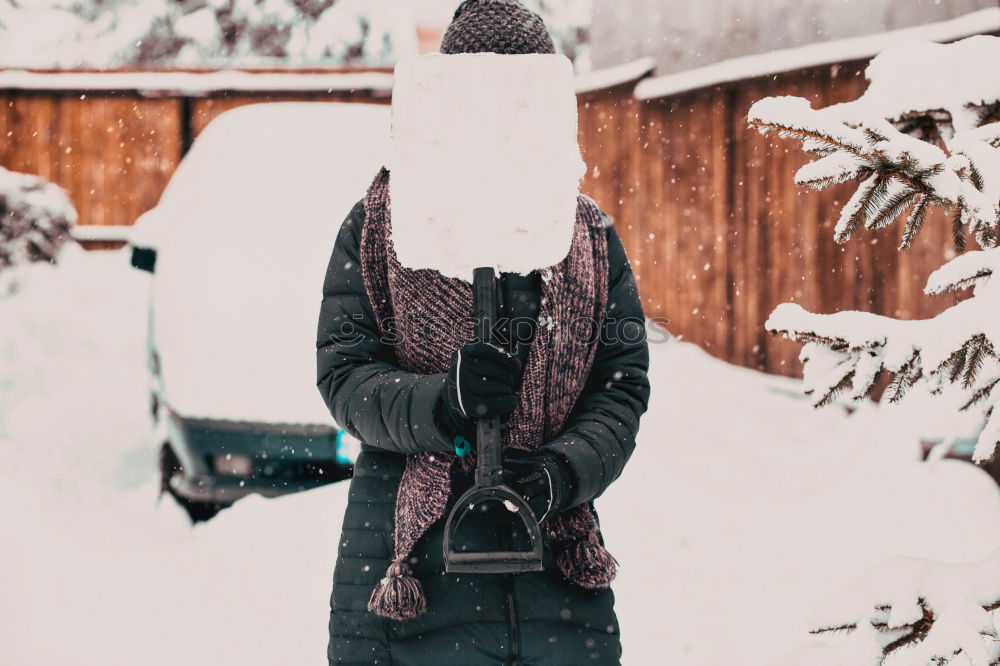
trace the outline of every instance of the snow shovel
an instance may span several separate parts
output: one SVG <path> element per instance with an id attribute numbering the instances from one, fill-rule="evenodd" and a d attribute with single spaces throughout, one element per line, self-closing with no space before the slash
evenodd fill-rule
<path id="1" fill-rule="evenodd" d="M 392 107 L 392 150 L 386 165 L 391 172 L 392 238 L 399 263 L 412 270 L 431 269 L 448 278 L 473 279 L 474 311 L 481 341 L 491 342 L 490 332 L 498 317 L 496 275 L 500 272 L 526 274 L 559 264 L 568 254 L 574 233 L 580 180 L 586 170 L 577 144 L 577 105 L 573 67 L 565 56 L 552 54 L 506 55 L 480 53 L 418 56 L 401 60 L 395 67 Z M 543 549 L 540 523 L 525 500 L 503 482 L 501 439 L 504 424 L 500 419 L 480 419 L 477 424 L 477 459 L 473 487 L 459 498 L 446 523 L 443 548 L 446 572 L 501 574 L 541 570 Z M 494 534 L 504 550 L 484 552 L 463 537 Z M 476 530 L 485 521 L 487 530 Z"/>
<path id="2" fill-rule="evenodd" d="M 477 420 L 477 459 L 473 486 L 460 497 L 447 519 L 444 535 L 444 559 L 446 573 L 508 574 L 543 570 L 543 545 L 540 524 L 527 502 L 515 491 L 503 483 L 501 437 L 504 423 L 498 418 L 492 417 Z M 528 549 L 513 549 L 500 551 L 472 552 L 455 549 L 456 538 L 463 521 L 475 517 L 477 513 L 489 510 L 492 505 L 503 505 L 522 526 L 530 545 Z M 497 319 L 497 297 L 495 272 L 492 267 L 474 269 L 473 280 L 474 311 L 480 339 L 487 342 L 491 342 L 491 330 Z"/>

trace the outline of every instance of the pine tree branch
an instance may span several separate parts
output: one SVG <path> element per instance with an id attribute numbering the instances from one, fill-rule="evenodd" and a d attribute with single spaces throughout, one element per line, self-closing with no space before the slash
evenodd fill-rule
<path id="1" fill-rule="evenodd" d="M 954 245 L 956 252 L 960 254 L 966 252 L 966 242 L 964 234 L 964 228 L 961 209 L 957 209 L 952 219 L 952 236 Z"/>
<path id="2" fill-rule="evenodd" d="M 921 195 L 917 199 L 909 215 L 905 225 L 898 249 L 902 251 L 910 248 L 921 228 L 926 217 L 928 207 L 929 197 L 925 195 Z"/>
<path id="3" fill-rule="evenodd" d="M 990 278 L 993 274 L 993 270 L 985 268 L 974 274 L 948 285 L 946 289 L 930 294 L 933 295 L 943 293 L 944 291 L 953 292 L 961 291 L 973 286 L 985 278 Z"/>
<path id="4" fill-rule="evenodd" d="M 926 638 L 932 627 L 935 619 L 933 612 L 928 608 L 924 599 L 919 599 L 918 603 L 923 612 L 923 617 L 916 622 L 903 628 L 908 628 L 910 632 L 890 643 L 883 648 L 883 656 L 887 657 L 895 651 L 914 644 L 918 643 Z"/>
<path id="5" fill-rule="evenodd" d="M 774 123 L 770 123 L 754 119 L 749 121 L 749 124 L 763 134 L 765 134 L 769 131 L 775 131 L 780 134 L 789 135 L 800 138 L 801 141 L 811 140 L 830 145 L 838 149 L 846 151 L 859 157 L 864 157 L 863 151 L 856 147 L 830 138 L 819 133 Z"/>
<path id="6" fill-rule="evenodd" d="M 814 407 L 819 408 L 827 406 L 833 403 L 842 392 L 852 387 L 856 372 L 854 368 L 849 366 L 839 381 L 832 386 L 829 386 L 823 395 L 812 403 Z M 806 394 L 810 396 L 812 392 L 807 391 Z"/>
<path id="7" fill-rule="evenodd" d="M 769 328 L 767 331 L 773 335 L 780 335 L 792 341 L 809 343 L 812 342 L 821 344 L 835 351 L 845 351 L 849 349 L 847 341 L 841 338 L 829 337 L 817 334 L 811 331 L 802 331 L 785 328 Z"/>
<path id="8" fill-rule="evenodd" d="M 802 167 L 796 179 L 798 184 L 818 189 L 850 179 L 863 178 L 862 183 L 843 210 L 835 232 L 835 241 L 842 243 L 855 234 L 863 221 L 869 230 L 877 230 L 887 226 L 913 204 L 899 244 L 900 249 L 910 248 L 922 227 L 929 205 L 957 209 L 952 224 L 952 235 L 956 249 L 961 253 L 966 249 L 965 230 L 973 232 L 984 248 L 1000 244 L 1000 220 L 992 212 L 998 208 L 991 194 L 997 188 L 984 175 L 983 167 L 993 163 L 979 151 L 995 137 L 1000 144 L 1000 130 L 978 132 L 975 136 L 962 137 L 965 143 L 952 141 L 955 151 L 949 154 L 948 146 L 905 134 L 885 123 L 848 123 L 813 110 L 803 98 L 767 98 L 754 105 L 749 115 L 749 125 L 764 134 L 774 131 L 783 137 L 799 140 L 808 153 L 825 156 Z M 884 187 L 889 181 L 912 191 L 914 195 L 886 191 Z M 929 150 L 919 144 L 933 145 Z"/>
<path id="9" fill-rule="evenodd" d="M 962 373 L 963 369 L 966 365 L 969 348 L 966 343 L 953 352 L 938 370 L 946 367 L 948 371 L 948 380 L 951 384 L 956 381 Z"/>
<path id="10" fill-rule="evenodd" d="M 883 633 L 899 631 L 906 631 L 903 635 L 891 641 L 882 648 L 882 659 L 887 658 L 895 652 L 917 644 L 926 639 L 932 629 L 937 618 L 925 599 L 921 598 L 917 602 L 922 612 L 922 617 L 915 622 L 897 627 L 890 627 L 886 621 L 870 621 L 871 626 L 878 631 Z M 850 633 L 858 629 L 858 623 L 854 622 L 841 625 L 811 629 L 809 633 L 815 635 L 821 635 L 840 632 Z M 1000 610 L 1000 600 L 983 606 L 984 612 L 989 613 Z M 880 606 L 872 609 L 880 613 L 888 613 L 892 608 L 888 606 Z"/>
<path id="11" fill-rule="evenodd" d="M 879 230 L 890 224 L 905 210 L 909 207 L 918 193 L 912 190 L 907 190 L 897 195 L 883 206 L 881 211 L 873 218 L 866 223 L 866 229 L 874 231 Z"/>
<path id="12" fill-rule="evenodd" d="M 898 371 L 890 382 L 886 390 L 890 403 L 898 403 L 909 389 L 923 377 L 923 372 L 920 366 L 920 355 L 919 351 L 915 351 L 911 359 L 904 364 L 902 368 Z"/>
<path id="13" fill-rule="evenodd" d="M 995 350 L 985 334 L 978 334 L 968 341 L 966 345 L 971 345 L 971 351 L 965 365 L 965 370 L 963 378 L 963 387 L 967 390 L 971 390 L 980 371 L 983 365 L 988 358 L 995 358 Z"/>
<path id="14" fill-rule="evenodd" d="M 886 160 L 882 169 L 878 170 L 895 177 L 902 181 L 918 193 L 928 195 L 931 193 L 931 188 L 920 178 L 911 175 L 901 166 Z"/>
<path id="15" fill-rule="evenodd" d="M 854 399 L 859 400 L 871 394 L 878 383 L 885 374 L 884 366 L 882 366 L 873 374 L 865 386 L 854 386 Z"/>
<path id="16" fill-rule="evenodd" d="M 976 238 L 981 247 L 986 248 L 997 248 L 1000 244 L 1000 234 L 998 234 L 998 230 L 985 226 L 981 225 L 976 228 Z"/>
<path id="17" fill-rule="evenodd" d="M 976 390 L 964 404 L 960 407 L 960 411 L 966 411 L 989 397 L 994 389 L 1000 381 L 1000 376 Z"/>
<path id="18" fill-rule="evenodd" d="M 855 623 L 847 623 L 847 624 L 836 626 L 814 628 L 809 630 L 809 633 L 815 635 L 820 635 L 828 633 L 845 632 L 850 632 L 856 630 L 859 624 Z"/>
<path id="19" fill-rule="evenodd" d="M 834 237 L 835 242 L 842 244 L 850 240 L 865 221 L 871 217 L 873 204 L 877 198 L 883 196 L 887 181 L 887 177 L 880 173 L 872 173 L 859 187 L 855 194 L 845 205 L 837 224 Z"/>

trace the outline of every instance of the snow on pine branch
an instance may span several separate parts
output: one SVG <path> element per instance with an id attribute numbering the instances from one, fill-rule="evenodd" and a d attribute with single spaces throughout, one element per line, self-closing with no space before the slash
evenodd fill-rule
<path id="1" fill-rule="evenodd" d="M 986 274 L 977 278 L 977 295 L 961 302 L 928 320 L 900 320 L 876 314 L 851 311 L 823 314 L 810 313 L 798 304 L 786 303 L 777 307 L 764 325 L 768 331 L 805 343 L 799 358 L 804 364 L 804 388 L 816 407 L 829 404 L 845 392 L 852 400 L 860 400 L 869 394 L 883 375 L 891 377 L 885 397 L 897 402 L 913 386 L 922 383 L 933 393 L 941 393 L 951 384 L 957 384 L 968 396 L 962 401 L 965 409 L 981 409 L 987 425 L 980 437 L 973 457 L 979 462 L 991 458 L 1000 439 L 1000 392 L 997 388 L 1000 371 L 997 354 L 1000 349 L 1000 309 L 995 305 L 1000 297 L 1000 283 L 990 283 Z M 949 277 L 961 282 L 970 280 L 966 272 L 947 270 L 934 284 L 943 289 Z M 970 262 L 969 268 L 978 274 L 985 270 L 981 262 Z M 992 265 L 1000 264 L 1000 250 L 992 250 Z"/>
<path id="2" fill-rule="evenodd" d="M 884 118 L 866 118 L 849 121 L 843 119 L 844 109 L 812 109 L 808 101 L 797 97 L 771 97 L 759 101 L 750 108 L 748 122 L 763 134 L 776 133 L 779 137 L 799 139 L 806 151 L 820 158 L 801 167 L 794 178 L 797 184 L 819 189 L 850 180 L 860 180 L 859 186 L 842 210 L 835 231 L 835 241 L 845 243 L 862 228 L 875 231 L 889 225 L 909 209 L 900 244 L 901 249 L 911 246 L 931 206 L 938 206 L 954 212 L 958 224 L 977 236 L 982 245 L 992 245 L 997 241 L 1000 212 L 1000 171 L 996 162 L 1000 157 L 994 145 L 1000 132 L 1000 123 L 992 123 L 967 133 L 955 134 L 950 151 L 901 132 Z"/>
<path id="3" fill-rule="evenodd" d="M 1000 270 L 1000 252 L 996 249 L 986 250 L 970 251 L 960 255 L 932 273 L 929 277 L 924 292 L 929 295 L 936 295 L 987 284 L 992 276 Z"/>
<path id="4" fill-rule="evenodd" d="M 1000 554 L 999 550 L 978 564 L 946 564 L 912 558 L 896 558 L 882 563 L 815 610 L 810 620 L 811 632 L 820 635 L 848 634 L 832 646 L 803 650 L 782 662 L 785 666 L 829 664 L 883 664 L 891 654 L 893 666 L 916 666 L 966 663 L 975 666 L 990 666 L 1000 663 L 1000 634 L 994 612 L 1000 608 Z"/>
<path id="5" fill-rule="evenodd" d="M 807 390 L 817 406 L 828 404 L 844 392 L 857 401 L 869 394 L 883 376 L 889 375 L 888 400 L 899 400 L 908 389 L 920 383 L 934 394 L 958 390 L 962 409 L 980 409 L 985 423 L 974 457 L 981 462 L 991 458 L 1000 439 L 1000 284 L 990 279 L 1000 265 L 1000 87 L 976 59 L 988 52 L 1000 60 L 1000 38 L 982 36 L 935 48 L 937 62 L 925 72 L 939 78 L 953 71 L 950 81 L 928 80 L 924 90 L 914 90 L 916 74 L 900 77 L 900 96 L 920 105 L 902 111 L 889 104 L 896 64 L 916 53 L 911 44 L 892 48 L 879 55 L 867 69 L 873 83 L 860 100 L 814 110 L 805 98 L 771 96 L 752 105 L 747 121 L 760 132 L 798 140 L 807 154 L 816 157 L 796 172 L 796 184 L 817 189 L 849 181 L 857 183 L 835 226 L 834 240 L 843 244 L 863 229 L 876 231 L 904 218 L 900 250 L 911 246 L 932 207 L 950 211 L 956 248 L 964 252 L 966 234 L 973 234 L 983 250 L 959 256 L 932 274 L 924 290 L 929 296 L 972 288 L 972 297 L 927 320 L 903 321 L 871 313 L 841 312 L 827 315 L 810 313 L 797 304 L 779 305 L 765 324 L 769 331 L 806 343 L 801 353 Z M 930 132 L 911 121 L 915 118 L 948 118 L 948 131 Z M 878 109 L 893 109 L 894 118 L 878 113 Z"/>
<path id="6" fill-rule="evenodd" d="M 803 148 L 810 153 L 825 155 L 838 151 L 842 151 L 860 158 L 864 150 L 866 141 L 862 130 L 850 126 L 835 118 L 812 109 L 807 99 L 791 96 L 768 97 L 753 104 L 748 113 L 748 120 L 751 126 L 766 134 L 773 131 L 783 138 L 791 138 L 803 141 Z"/>
<path id="7" fill-rule="evenodd" d="M 984 116 L 996 112 L 997 80 L 984 69 L 984 65 L 1000 58 L 1000 49 L 994 36 L 977 35 L 949 44 L 916 41 L 898 44 L 880 53 L 867 67 L 866 76 L 871 83 L 861 99 L 841 105 L 862 116 L 890 118 L 903 121 L 906 126 L 933 116 L 945 136 L 985 124 Z"/>

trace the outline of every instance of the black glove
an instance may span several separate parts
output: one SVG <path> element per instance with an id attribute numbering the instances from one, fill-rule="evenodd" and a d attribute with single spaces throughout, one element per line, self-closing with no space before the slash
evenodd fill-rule
<path id="1" fill-rule="evenodd" d="M 441 399 L 438 404 L 438 420 L 443 429 L 453 435 L 461 435 L 474 443 L 476 419 L 489 417 L 503 417 L 514 411 L 517 403 L 516 389 L 521 378 L 521 363 L 517 358 L 497 347 L 483 342 L 477 342 L 464 345 L 455 355 Z"/>
<path id="2" fill-rule="evenodd" d="M 516 456 L 504 461 L 504 482 L 525 499 L 540 522 L 565 510 L 573 494 L 574 489 L 573 474 L 568 464 L 558 454 L 549 452 Z"/>

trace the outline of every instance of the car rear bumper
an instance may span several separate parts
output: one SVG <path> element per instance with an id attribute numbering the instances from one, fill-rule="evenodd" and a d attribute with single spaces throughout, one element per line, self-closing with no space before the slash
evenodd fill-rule
<path id="1" fill-rule="evenodd" d="M 342 431 L 328 425 L 283 424 L 196 419 L 181 416 L 166 407 L 168 418 L 167 439 L 180 463 L 181 471 L 169 479 L 170 488 L 180 496 L 193 501 L 204 502 L 231 503 L 249 494 L 257 494 L 272 497 L 306 490 L 351 477 L 352 463 L 347 457 Z"/>
<path id="2" fill-rule="evenodd" d="M 266 497 L 276 497 L 291 493 L 312 489 L 326 485 L 330 481 L 263 481 L 256 479 L 241 479 L 217 476 L 197 475 L 176 475 L 171 481 L 171 486 L 178 494 L 193 501 L 229 504 L 251 494 L 257 494 Z"/>

